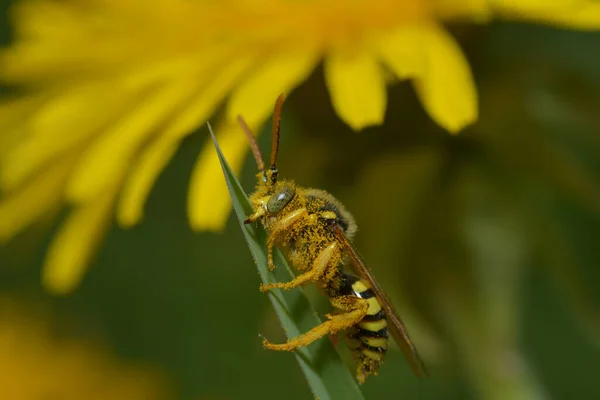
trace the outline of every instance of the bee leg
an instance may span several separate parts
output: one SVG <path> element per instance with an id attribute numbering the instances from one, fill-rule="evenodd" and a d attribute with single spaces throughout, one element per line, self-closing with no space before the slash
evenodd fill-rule
<path id="1" fill-rule="evenodd" d="M 293 351 L 298 348 L 306 346 L 326 335 L 332 335 L 340 331 L 345 330 L 359 323 L 367 314 L 369 303 L 363 299 L 358 297 L 345 295 L 333 298 L 330 301 L 333 306 L 345 312 L 340 314 L 332 315 L 327 315 L 328 320 L 304 334 L 290 340 L 286 343 L 282 344 L 273 344 L 265 339 L 263 344 L 266 349 L 281 351 Z"/>
<path id="2" fill-rule="evenodd" d="M 287 290 L 313 282 L 320 280 L 325 273 L 327 269 L 331 264 L 330 262 L 337 249 L 337 243 L 334 242 L 322 250 L 315 259 L 312 267 L 309 271 L 298 276 L 290 282 L 281 282 L 266 284 L 262 284 L 260 288 L 261 292 L 265 292 L 272 289 L 277 288 Z"/>
<path id="3" fill-rule="evenodd" d="M 322 250 L 314 260 L 312 268 L 307 272 L 298 276 L 290 282 L 280 282 L 268 284 L 262 284 L 260 290 L 263 292 L 276 288 L 287 290 L 313 282 L 320 280 L 331 265 L 330 261 L 336 252 L 338 244 L 334 242 Z"/>
<path id="4" fill-rule="evenodd" d="M 276 268 L 273 261 L 273 248 L 275 244 L 277 237 L 290 228 L 301 219 L 306 218 L 308 215 L 306 208 L 300 208 L 286 215 L 278 221 L 276 225 L 271 228 L 271 231 L 267 239 L 268 263 L 268 267 L 271 272 Z"/>

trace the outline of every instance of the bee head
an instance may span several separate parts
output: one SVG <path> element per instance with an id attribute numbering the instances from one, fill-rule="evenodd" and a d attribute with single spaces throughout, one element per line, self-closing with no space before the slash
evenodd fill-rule
<path id="1" fill-rule="evenodd" d="M 296 185 L 291 181 L 283 180 L 275 183 L 263 185 L 259 184 L 255 193 L 250 198 L 254 211 L 244 222 L 246 224 L 254 222 L 263 218 L 276 215 L 283 211 L 288 204 L 293 200 L 296 194 Z M 260 180 L 264 176 L 261 174 L 256 175 Z M 269 177 L 268 172 L 266 177 Z"/>

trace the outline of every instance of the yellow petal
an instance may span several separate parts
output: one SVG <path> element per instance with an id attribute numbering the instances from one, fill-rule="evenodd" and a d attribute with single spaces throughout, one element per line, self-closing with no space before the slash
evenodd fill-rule
<path id="1" fill-rule="evenodd" d="M 157 177 L 174 154 L 182 139 L 189 134 L 208 118 L 239 78 L 253 62 L 253 58 L 238 58 L 220 70 L 219 74 L 205 87 L 201 91 L 195 98 L 191 100 L 189 105 L 154 142 L 149 145 L 137 162 L 126 183 L 117 210 L 117 218 L 120 224 L 125 227 L 135 224 L 142 218 L 144 203 Z"/>
<path id="2" fill-rule="evenodd" d="M 411 52 L 394 52 L 392 48 L 388 48 L 388 52 L 380 54 L 383 59 L 401 78 L 406 72 L 402 67 L 403 61 L 407 59 L 407 64 L 417 68 L 409 72 L 414 78 L 414 82 L 417 93 L 423 105 L 432 119 L 452 133 L 457 132 L 477 119 L 477 94 L 469 66 L 456 42 L 445 30 L 433 25 L 414 27 L 411 35 L 419 46 L 410 46 Z"/>
<path id="3" fill-rule="evenodd" d="M 0 243 L 9 239 L 31 224 L 45 213 L 60 204 L 61 196 L 61 187 L 63 186 L 74 163 L 74 158 L 64 160 L 52 166 L 37 177 L 32 181 L 14 193 L 6 196 L 0 203 Z"/>
<path id="4" fill-rule="evenodd" d="M 305 80 L 313 69 L 317 61 L 318 54 L 316 49 L 304 49 L 277 55 L 267 60 L 237 89 L 232 93 L 227 110 L 229 120 L 235 120 L 238 115 L 242 115 L 249 125 L 257 125 L 268 117 L 272 111 L 276 98 L 282 93 L 287 93 Z"/>
<path id="5" fill-rule="evenodd" d="M 152 60 L 148 63 L 136 63 L 134 68 L 130 69 L 128 73 L 119 77 L 119 84 L 129 88 L 146 87 L 163 81 L 189 79 L 190 82 L 195 83 L 199 80 L 203 84 L 213 78 L 217 78 L 224 73 L 226 74 L 230 64 L 238 64 L 242 62 L 247 62 L 251 59 L 236 41 L 218 41 L 209 43 L 198 49 L 194 48 L 193 53 L 183 57 L 171 54 L 166 59 L 159 62 Z M 190 74 L 196 75 L 190 78 Z"/>
<path id="6" fill-rule="evenodd" d="M 208 139 L 197 161 L 192 174 L 188 199 L 188 211 L 191 227 L 196 230 L 209 230 L 218 231 L 223 229 L 231 209 L 231 201 L 223 175 L 212 140 Z M 249 149 L 248 141 L 236 121 L 226 121 L 220 125 L 216 131 L 217 140 L 229 164 L 236 175 L 240 172 L 246 155 Z M 250 125 L 251 129 L 256 133 L 258 127 Z"/>
<path id="7" fill-rule="evenodd" d="M 596 30 L 600 27 L 600 5 L 597 1 L 581 0 L 556 0 L 551 2 L 540 0 L 530 0 L 526 1 L 512 0 L 493 0 L 491 6 L 495 13 L 503 17 L 509 18 L 551 23 L 552 24 L 579 29 Z"/>
<path id="8" fill-rule="evenodd" d="M 73 16 L 65 12 L 65 8 L 47 1 L 30 1 L 28 2 L 17 2 L 11 12 L 11 18 L 14 22 L 15 36 L 19 40 L 9 48 L 3 50 L 0 54 L 0 72 L 2 79 L 14 81 L 24 81 L 34 74 L 47 74 L 48 69 L 54 69 L 52 59 L 60 58 L 59 54 L 68 57 L 69 52 L 60 52 L 61 47 L 65 38 L 72 34 L 76 28 L 77 20 Z"/>
<path id="9" fill-rule="evenodd" d="M 111 219 L 112 208 L 114 201 L 115 189 L 103 194 L 92 202 L 73 210 L 61 227 L 50 246 L 45 260 L 42 279 L 45 287 L 52 292 L 58 294 L 68 294 L 78 285 L 96 249 L 104 234 Z"/>
<path id="10" fill-rule="evenodd" d="M 41 106 L 48 96 L 44 94 L 37 94 L 35 95 L 22 96 L 16 99 L 5 100 L 0 105 L 0 160 L 5 158 L 8 154 L 26 138 L 29 133 L 28 130 L 23 128 L 22 123 L 28 116 Z M 3 170 L 0 167 L 0 172 Z"/>
<path id="11" fill-rule="evenodd" d="M 108 70 L 117 70 L 121 72 L 132 65 L 132 60 L 140 61 L 142 55 L 155 54 L 156 48 L 151 52 L 142 43 L 157 43 L 156 37 L 148 37 L 148 30 L 155 30 L 154 25 L 136 16 L 112 14 L 105 4 L 97 4 L 92 7 L 83 7 L 72 2 L 30 1 L 18 3 L 14 10 L 13 15 L 15 21 L 17 42 L 0 53 L 0 75 L 2 79 L 30 84 L 36 82 L 45 85 L 51 82 L 61 81 L 71 85 L 76 78 L 97 78 L 99 72 L 104 73 Z M 144 25 L 152 27 L 145 29 Z"/>
<path id="12" fill-rule="evenodd" d="M 120 225 L 125 228 L 130 227 L 140 221 L 143 215 L 143 208 L 150 191 L 161 172 L 175 153 L 180 143 L 179 139 L 168 140 L 166 136 L 161 136 L 156 142 L 143 152 L 142 156 L 137 160 L 125 185 L 117 209 L 117 219 Z"/>
<path id="13" fill-rule="evenodd" d="M 23 116 L 24 120 L 15 122 L 15 129 L 29 133 L 4 159 L 0 175 L 4 189 L 9 190 L 19 185 L 34 172 L 56 157 L 88 140 L 111 121 L 115 121 L 127 104 L 131 104 L 135 92 L 124 90 L 120 87 L 103 82 L 78 86 L 57 95 L 36 110 L 30 110 L 30 115 Z"/>
<path id="14" fill-rule="evenodd" d="M 554 25 L 567 27 L 584 30 L 590 30 L 597 31 L 600 27 L 600 4 L 596 3 L 597 4 L 585 4 L 567 13 L 558 13 L 550 15 L 545 15 L 540 18 L 534 18 L 536 20 L 550 23 Z"/>
<path id="15" fill-rule="evenodd" d="M 67 197 L 74 202 L 83 202 L 99 194 L 102 190 L 116 181 L 122 179 L 129 166 L 135 154 L 145 139 L 173 112 L 176 107 L 189 98 L 196 88 L 194 84 L 183 77 L 174 84 L 167 85 L 153 93 L 135 109 L 130 111 L 123 119 L 97 140 L 85 154 L 81 164 L 77 168 L 67 187 Z"/>
<path id="16" fill-rule="evenodd" d="M 585 8 L 586 5 L 595 3 L 595 1 L 585 0 L 555 0 L 551 1 L 543 0 L 488 0 L 489 6 L 496 14 L 506 14 L 516 16 L 520 15 L 535 18 L 536 15 L 544 13 L 550 13 L 554 14 L 559 13 L 568 13 L 576 11 L 580 8 Z"/>
<path id="17" fill-rule="evenodd" d="M 326 57 L 325 64 L 325 78 L 331 97 L 333 106 L 338 115 L 353 129 L 358 131 L 367 126 L 381 124 L 384 118 L 386 103 L 386 88 L 384 76 L 374 57 L 364 52 L 353 53 L 341 51 L 336 51 Z"/>
<path id="18" fill-rule="evenodd" d="M 418 27 L 412 26 L 406 26 L 394 30 L 376 39 L 373 47 L 377 49 L 378 55 L 385 64 L 401 79 L 405 79 L 415 77 L 425 69 L 427 59 L 425 52 L 422 51 L 423 47 L 423 33 Z"/>

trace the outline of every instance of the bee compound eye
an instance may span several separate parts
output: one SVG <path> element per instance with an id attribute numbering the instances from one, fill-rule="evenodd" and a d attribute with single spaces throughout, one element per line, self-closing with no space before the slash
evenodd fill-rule
<path id="1" fill-rule="evenodd" d="M 270 198 L 267 203 L 267 209 L 269 213 L 278 213 L 291 201 L 295 194 L 295 188 L 287 187 L 273 194 Z"/>

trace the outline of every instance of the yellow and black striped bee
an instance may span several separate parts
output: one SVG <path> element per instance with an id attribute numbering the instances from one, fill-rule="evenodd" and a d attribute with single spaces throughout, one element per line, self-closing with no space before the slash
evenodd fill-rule
<path id="1" fill-rule="evenodd" d="M 240 115 L 238 119 L 250 142 L 259 169 L 257 188 L 250 198 L 254 211 L 244 223 L 260 222 L 268 232 L 268 266 L 272 270 L 276 267 L 273 262 L 273 248 L 276 244 L 286 251 L 286 257 L 300 274 L 289 282 L 278 282 L 261 285 L 261 291 L 265 292 L 277 288 L 286 290 L 313 283 L 326 293 L 337 313 L 328 316 L 328 320 L 284 344 L 274 344 L 265 340 L 264 345 L 268 350 L 293 351 L 327 335 L 333 335 L 341 331 L 345 331 L 357 364 L 357 380 L 362 384 L 369 375 L 376 375 L 388 348 L 388 338 L 389 332 L 403 352 L 415 374 L 419 377 L 428 372 L 408 335 L 405 327 L 394 308 L 352 244 L 352 239 L 357 229 L 354 219 L 339 201 L 323 190 L 299 187 L 293 181 L 278 179 L 277 161 L 280 127 L 280 117 L 284 96 L 280 95 L 276 102 L 273 117 L 273 131 L 270 169 L 265 169 L 264 161 L 252 133 Z M 347 266 L 353 269 L 357 276 L 346 271 Z"/>

